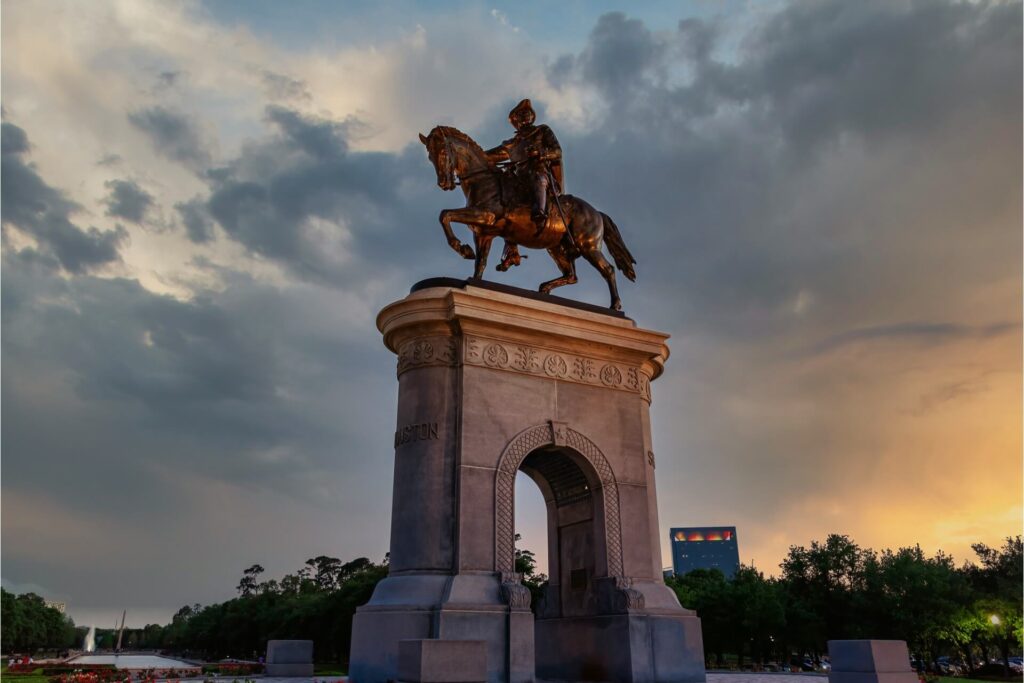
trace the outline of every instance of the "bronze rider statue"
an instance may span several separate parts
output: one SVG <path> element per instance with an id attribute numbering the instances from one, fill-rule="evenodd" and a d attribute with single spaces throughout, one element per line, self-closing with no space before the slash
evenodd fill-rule
<path id="1" fill-rule="evenodd" d="M 512 173 L 521 178 L 530 191 L 531 204 L 531 217 L 536 227 L 537 237 L 542 233 L 547 223 L 549 204 L 549 192 L 555 196 L 561 195 L 563 187 L 563 172 L 561 148 L 552 130 L 545 124 L 535 125 L 536 115 L 529 99 L 523 99 L 509 112 L 509 121 L 516 131 L 514 136 L 485 153 L 492 162 L 510 162 Z M 503 261 L 506 266 L 511 263 L 518 265 L 519 259 L 518 248 L 514 245 L 507 245 Z"/>

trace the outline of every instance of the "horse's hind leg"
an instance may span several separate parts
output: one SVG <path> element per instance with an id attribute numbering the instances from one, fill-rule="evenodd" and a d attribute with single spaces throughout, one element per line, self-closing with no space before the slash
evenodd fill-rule
<path id="1" fill-rule="evenodd" d="M 607 282 L 609 288 L 611 299 L 610 307 L 614 310 L 621 310 L 622 307 L 620 298 L 618 294 L 614 267 L 604 256 L 598 247 L 594 247 L 583 251 L 582 256 L 597 269 Z"/>
<path id="2" fill-rule="evenodd" d="M 574 261 L 567 255 L 565 249 L 561 245 L 548 249 L 548 252 L 555 261 L 562 273 L 562 277 L 547 281 L 540 285 L 539 290 L 541 293 L 548 294 L 553 289 L 560 286 L 577 283 L 577 277 L 575 271 Z"/>
<path id="3" fill-rule="evenodd" d="M 483 276 L 486 265 L 489 252 L 494 236 L 490 235 L 483 235 L 477 234 L 475 237 L 476 255 L 475 268 L 473 277 L 480 280 Z"/>

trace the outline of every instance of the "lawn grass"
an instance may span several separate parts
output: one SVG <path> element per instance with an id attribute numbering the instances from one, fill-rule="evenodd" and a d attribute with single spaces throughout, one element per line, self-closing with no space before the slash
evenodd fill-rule
<path id="1" fill-rule="evenodd" d="M 342 676 L 347 675 L 347 672 L 340 663 L 314 663 L 314 676 Z"/>
<path id="2" fill-rule="evenodd" d="M 11 681 L 13 683 L 48 683 L 48 677 L 41 675 L 42 667 L 37 668 L 30 673 L 8 673 L 6 663 L 0 666 L 0 679 Z"/>

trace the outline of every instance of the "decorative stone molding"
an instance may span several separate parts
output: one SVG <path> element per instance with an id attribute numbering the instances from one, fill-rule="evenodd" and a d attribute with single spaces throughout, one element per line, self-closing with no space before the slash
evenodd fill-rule
<path id="1" fill-rule="evenodd" d="M 505 448 L 499 460 L 496 472 L 495 556 L 496 570 L 504 575 L 513 573 L 515 552 L 513 510 L 515 477 L 520 466 L 529 453 L 544 445 L 563 445 L 571 448 L 584 457 L 595 470 L 600 480 L 604 515 L 605 545 L 607 552 L 608 573 L 612 576 L 621 576 L 623 571 L 620 510 L 617 482 L 607 459 L 596 445 L 586 437 L 563 423 L 551 421 L 547 423 L 528 428 L 516 436 Z"/>
<path id="2" fill-rule="evenodd" d="M 633 582 L 631 578 L 617 575 L 598 579 L 596 583 L 598 600 L 602 605 L 603 611 L 610 613 L 625 613 L 631 610 L 637 610 L 645 608 L 645 599 L 643 593 L 633 587 Z"/>
<path id="3" fill-rule="evenodd" d="M 459 358 L 456 338 L 439 336 L 440 337 L 419 338 L 408 341 L 399 348 L 398 355 L 397 373 L 399 376 L 409 369 L 428 366 L 457 366 Z"/>
<path id="4" fill-rule="evenodd" d="M 637 393 L 650 403 L 650 378 L 638 367 L 570 353 L 512 343 L 501 342 L 480 337 L 466 336 L 462 360 L 466 365 L 474 365 L 524 374 L 546 376 L 555 379 Z"/>
<path id="5" fill-rule="evenodd" d="M 637 590 L 632 587 L 632 579 L 627 577 L 615 576 L 614 580 L 617 591 L 616 607 L 622 611 L 626 611 L 630 609 L 642 609 L 645 605 L 645 599 L 643 593 Z"/>
<path id="6" fill-rule="evenodd" d="M 524 610 L 529 610 L 531 605 L 532 597 L 529 589 L 521 583 L 522 575 L 514 572 L 510 573 L 502 572 L 501 587 L 500 587 L 502 599 L 511 609 Z"/>

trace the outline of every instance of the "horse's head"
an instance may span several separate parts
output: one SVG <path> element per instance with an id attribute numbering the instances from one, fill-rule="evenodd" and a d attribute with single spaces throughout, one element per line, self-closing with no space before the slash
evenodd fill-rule
<path id="1" fill-rule="evenodd" d="M 437 184 L 444 191 L 454 190 L 456 186 L 456 156 L 451 140 L 442 127 L 438 126 L 433 129 L 427 137 L 419 133 L 419 140 L 425 145 L 429 158 L 435 169 L 437 176 Z"/>

